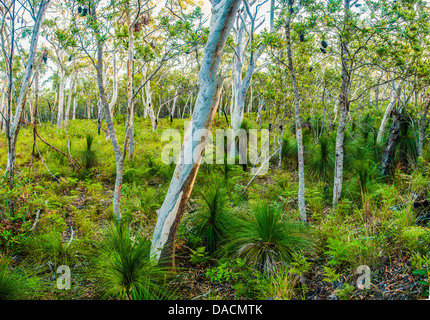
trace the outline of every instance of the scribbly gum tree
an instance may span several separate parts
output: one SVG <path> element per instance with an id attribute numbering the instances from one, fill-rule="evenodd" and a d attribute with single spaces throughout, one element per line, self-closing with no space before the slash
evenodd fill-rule
<path id="1" fill-rule="evenodd" d="M 222 75 L 217 74 L 226 41 L 232 28 L 241 0 L 212 0 L 212 14 L 210 24 L 210 32 L 206 44 L 198 78 L 199 91 L 191 120 L 184 138 L 184 142 L 179 157 L 166 197 L 159 211 L 156 225 L 154 230 L 151 248 L 151 255 L 155 262 L 164 263 L 174 268 L 175 242 L 179 226 L 187 203 L 190 196 L 203 154 L 202 142 L 206 140 L 208 132 L 200 129 L 210 129 L 218 106 L 224 80 Z"/>

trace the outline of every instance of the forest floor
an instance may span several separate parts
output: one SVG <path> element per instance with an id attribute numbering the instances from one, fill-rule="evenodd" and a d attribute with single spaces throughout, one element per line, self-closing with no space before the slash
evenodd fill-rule
<path id="1" fill-rule="evenodd" d="M 417 223 L 417 218 L 424 216 L 412 206 L 405 206 L 417 193 L 422 201 L 428 201 L 430 191 L 427 162 L 423 168 L 404 173 L 399 169 L 392 181 L 384 182 L 370 177 L 367 182 L 367 194 L 361 193 L 361 183 L 351 165 L 345 184 L 347 197 L 339 206 L 339 213 L 330 215 L 330 190 L 327 183 L 308 178 L 306 188 L 309 222 L 315 242 L 315 250 L 305 255 L 308 266 L 295 286 L 293 299 L 302 300 L 409 300 L 426 299 L 425 277 L 417 274 L 421 266 L 417 261 L 417 253 L 426 258 L 429 252 L 430 227 L 428 220 Z M 23 269 L 42 285 L 29 296 L 38 299 L 104 299 L 102 287 L 92 272 L 92 250 L 102 239 L 103 232 L 111 220 L 115 164 L 110 144 L 103 135 L 99 137 L 93 127 L 87 129 L 85 120 L 71 124 L 69 133 L 74 143 L 74 157 L 79 159 L 86 143 L 83 132 L 91 132 L 95 138 L 93 147 L 99 161 L 98 165 L 90 170 L 79 172 L 72 171 L 67 161 L 44 145 L 39 145 L 44 162 L 37 158 L 30 174 L 28 166 L 32 141 L 31 131 L 23 129 L 17 157 L 20 164 L 16 189 L 0 188 L 0 264 L 3 257 L 11 262 L 11 268 Z M 162 148 L 160 134 L 142 130 L 135 137 L 151 142 L 136 151 L 135 158 L 127 163 L 124 172 L 122 207 L 124 215 L 132 219 L 134 231 L 143 238 L 150 241 L 157 215 L 156 210 L 162 205 L 172 174 L 171 167 L 162 164 L 158 157 Z M 252 295 L 244 294 L 242 286 L 249 287 L 251 282 L 244 281 L 238 288 L 237 282 L 228 280 L 212 281 L 206 274 L 226 261 L 215 256 L 206 256 L 207 261 L 200 263 L 192 262 L 193 251 L 202 246 L 202 241 L 192 237 L 185 226 L 178 238 L 176 262 L 178 269 L 168 286 L 178 299 L 210 300 L 259 299 L 277 299 L 269 294 Z M 297 219 L 297 174 L 294 168 L 295 155 L 286 154 L 282 170 L 273 165 L 270 174 L 257 178 L 244 193 L 244 187 L 251 177 L 241 166 L 231 165 L 227 172 L 230 176 L 226 191 L 226 209 L 229 215 L 251 214 L 253 204 L 266 200 L 278 203 L 288 218 Z M 60 253 L 71 242 L 73 262 L 70 266 L 72 273 L 72 288 L 68 290 L 57 290 L 55 266 L 65 264 L 61 257 L 49 256 L 52 247 L 45 247 L 43 241 L 54 247 L 57 231 L 63 244 L 58 248 Z M 224 179 L 225 166 L 211 167 L 202 165 L 182 223 L 189 227 L 186 218 L 201 209 L 201 192 L 210 182 L 209 177 L 216 175 Z M 356 268 L 367 261 L 371 269 L 371 288 L 362 290 L 358 288 Z M 65 138 L 54 134 L 55 128 L 47 125 L 42 132 L 66 151 Z M 5 165 L 6 150 L 0 147 L 0 165 Z M 4 208 L 10 208 L 10 200 L 15 202 L 15 212 L 8 215 Z M 336 272 L 336 280 L 327 280 L 328 269 Z M 250 275 L 240 269 L 237 273 L 241 281 Z M 360 141 L 355 145 L 358 155 L 362 151 Z M 182 121 L 175 119 L 174 126 L 182 128 Z M 309 144 L 308 149 L 315 153 L 320 150 Z M 215 123 L 215 127 L 224 125 L 221 118 Z M 32 252 L 35 241 L 40 252 Z M 295 137 L 289 132 L 289 144 Z M 236 257 L 229 257 L 228 261 L 235 261 Z M 36 223 L 37 211 L 41 215 Z M 172 126 L 166 120 L 165 127 Z M 337 254 L 337 263 L 332 257 Z"/>
<path id="2" fill-rule="evenodd" d="M 330 284 L 323 280 L 325 276 L 323 269 L 326 261 L 317 261 L 312 264 L 311 271 L 303 280 L 307 288 L 304 299 L 307 300 L 338 300 L 334 289 L 341 288 L 346 283 L 354 287 L 350 295 L 352 300 L 410 300 L 427 299 L 423 294 L 422 285 L 416 281 L 416 276 L 414 276 L 408 262 L 408 257 L 405 256 L 403 260 L 388 262 L 372 271 L 373 274 L 372 279 L 371 288 L 362 290 L 355 287 L 359 275 L 353 274 L 344 274 L 340 276 L 338 280 Z M 179 299 L 200 299 L 231 300 L 238 299 L 233 283 L 226 283 L 214 284 L 205 276 L 206 268 L 205 264 L 197 268 L 193 265 L 186 263 L 179 263 L 181 270 L 177 275 L 177 279 L 172 283 L 176 288 Z M 268 301 L 273 298 L 267 297 Z"/>

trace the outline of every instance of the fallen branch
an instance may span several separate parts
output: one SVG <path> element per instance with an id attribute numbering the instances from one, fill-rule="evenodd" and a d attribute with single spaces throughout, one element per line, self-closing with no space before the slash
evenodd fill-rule
<path id="1" fill-rule="evenodd" d="M 255 173 L 251 179 L 247 184 L 244 189 L 243 193 L 245 193 L 251 184 L 259 174 L 264 166 L 269 162 L 271 158 L 275 156 L 279 151 L 281 147 L 280 145 L 274 152 L 274 153 L 267 158 L 265 160 L 258 169 L 256 173 Z"/>
<path id="2" fill-rule="evenodd" d="M 46 169 L 51 175 L 51 176 L 59 182 L 60 180 L 50 172 L 49 168 L 47 167 L 39 150 L 36 144 L 36 148 L 42 161 L 42 162 Z"/>
<path id="3" fill-rule="evenodd" d="M 38 221 L 39 221 L 39 217 L 41 209 L 39 209 L 36 213 L 35 221 L 34 221 L 33 225 L 30 229 L 30 231 L 34 230 Z"/>
<path id="4" fill-rule="evenodd" d="M 66 248 L 68 248 L 72 242 L 74 238 L 74 231 L 72 227 L 73 226 L 70 226 L 71 230 L 71 236 L 67 244 L 66 243 Z"/>
<path id="5" fill-rule="evenodd" d="M 74 167 L 79 168 L 80 166 L 79 162 L 78 162 L 68 155 L 54 146 L 49 143 L 43 139 L 40 135 L 37 130 L 37 128 L 35 128 L 35 132 L 38 138 L 44 143 L 56 151 L 56 152 L 61 154 L 65 156 L 69 161 L 72 167 Z M 40 155 L 40 150 L 39 153 Z"/>

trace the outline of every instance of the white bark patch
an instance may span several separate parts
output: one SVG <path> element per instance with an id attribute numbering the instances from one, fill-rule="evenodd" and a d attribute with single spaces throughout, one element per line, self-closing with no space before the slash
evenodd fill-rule
<path id="1" fill-rule="evenodd" d="M 155 261 L 158 261 L 160 257 L 162 249 L 167 242 L 170 232 L 171 228 L 179 210 L 180 205 L 182 197 L 183 191 L 181 191 L 178 197 L 175 205 L 171 211 L 169 213 L 164 222 L 162 231 L 160 237 L 155 244 L 154 257 L 153 257 Z"/>

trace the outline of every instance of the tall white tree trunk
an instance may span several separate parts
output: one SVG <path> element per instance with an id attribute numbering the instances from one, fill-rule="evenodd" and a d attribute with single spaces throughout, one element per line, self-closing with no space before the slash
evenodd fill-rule
<path id="1" fill-rule="evenodd" d="M 131 16 L 130 11 L 127 11 L 127 20 L 129 31 L 128 43 L 127 64 L 127 72 L 126 70 L 127 78 L 127 100 L 128 104 L 127 111 L 129 122 L 126 124 L 130 126 L 125 130 L 129 133 L 129 155 L 131 159 L 134 155 L 134 150 L 135 146 L 134 139 L 134 116 L 133 79 L 133 69 L 134 47 L 134 37 L 133 26 L 131 20 Z"/>
<path id="2" fill-rule="evenodd" d="M 62 128 L 63 123 L 64 103 L 65 80 L 65 76 L 63 67 L 64 66 L 60 65 L 59 76 L 59 84 L 58 103 L 57 124 L 57 131 Z M 58 58 L 62 61 L 62 58 L 63 54 Z"/>
<path id="3" fill-rule="evenodd" d="M 333 214 L 337 204 L 340 200 L 342 195 L 344 159 L 344 138 L 347 121 L 347 117 L 349 112 L 349 93 L 351 82 L 351 71 L 349 67 L 350 65 L 348 59 L 348 44 L 345 38 L 341 37 L 340 45 L 341 49 L 341 62 L 342 68 L 341 81 L 341 85 L 339 97 L 339 118 L 336 139 L 334 179 L 333 194 L 333 199 L 332 203 L 333 207 Z M 350 0 L 344 0 L 344 27 L 348 30 L 348 17 L 350 14 Z"/>
<path id="4" fill-rule="evenodd" d="M 244 11 L 237 16 L 239 29 L 236 32 L 236 41 L 237 45 L 234 50 L 235 56 L 235 62 L 233 74 L 233 83 L 232 88 L 233 92 L 233 101 L 231 113 L 231 125 L 232 129 L 239 129 L 240 126 L 243 119 L 243 115 L 246 95 L 251 82 L 252 77 L 255 72 L 256 64 L 265 47 L 261 46 L 257 48 L 253 47 L 254 43 L 254 34 L 260 25 L 255 25 L 257 18 L 257 11 L 253 14 L 251 13 L 251 9 L 248 1 L 244 1 Z M 246 53 L 245 55 L 246 47 L 250 43 L 249 58 L 244 76 L 243 77 Z M 247 25 L 249 22 L 249 30 L 247 30 Z M 252 2 L 252 6 L 256 2 Z M 248 17 L 250 20 L 248 23 Z"/>
<path id="5" fill-rule="evenodd" d="M 67 129 L 70 116 L 70 110 L 72 101 L 72 97 L 75 89 L 75 86 L 77 78 L 77 73 L 76 66 L 73 71 L 73 73 L 70 80 L 70 84 L 69 88 L 67 104 L 66 109 L 64 124 L 65 128 Z"/>
<path id="6" fill-rule="evenodd" d="M 297 83 L 293 61 L 291 44 L 290 27 L 291 22 L 292 14 L 289 13 L 287 17 L 286 26 L 286 32 L 288 63 L 288 67 L 294 95 L 295 121 L 295 129 L 298 153 L 298 168 L 299 178 L 298 199 L 298 203 L 300 218 L 301 222 L 306 222 L 307 218 L 305 204 L 305 187 L 304 166 L 304 162 L 303 139 L 301 122 L 300 115 L 300 95 Z M 281 135 L 283 134 L 283 128 L 282 126 Z"/>
<path id="7" fill-rule="evenodd" d="M 113 91 L 112 98 L 109 104 L 109 108 L 111 117 L 113 118 L 114 110 L 114 108 L 116 104 L 118 93 L 118 83 L 117 66 L 116 51 L 114 46 L 112 54 L 113 66 Z"/>
<path id="8" fill-rule="evenodd" d="M 88 99 L 86 103 L 87 115 L 87 119 L 90 120 L 91 118 L 91 113 L 90 104 L 90 100 Z"/>
<path id="9" fill-rule="evenodd" d="M 200 163 L 205 143 L 209 132 L 199 129 L 210 129 L 218 106 L 220 95 L 222 91 L 223 78 L 218 75 L 218 71 L 226 40 L 231 30 L 241 0 L 212 0 L 212 15 L 210 25 L 210 31 L 206 45 L 200 71 L 199 70 L 198 83 L 199 91 L 192 117 L 187 130 L 176 168 L 163 204 L 159 211 L 157 222 L 154 232 L 151 249 L 151 257 L 158 262 L 165 262 L 174 268 L 174 259 L 175 249 L 174 244 L 180 222 L 184 213 L 186 204 L 190 196 Z"/>
<path id="10" fill-rule="evenodd" d="M 76 102 L 76 98 L 74 96 L 73 101 L 73 113 L 72 120 L 75 120 L 76 118 L 76 106 L 77 106 Z"/>
<path id="11" fill-rule="evenodd" d="M 152 97 L 151 82 L 146 80 L 145 79 L 144 89 L 146 101 L 145 102 L 145 109 L 151 121 L 152 127 L 152 131 L 156 132 L 157 128 L 157 119 L 153 108 Z M 148 78 L 149 74 L 149 68 L 148 66 L 146 75 Z"/>
<path id="12" fill-rule="evenodd" d="M 178 96 L 178 91 L 176 88 L 173 101 L 171 109 L 170 116 L 171 121 L 173 121 L 174 113 L 176 109 L 176 105 Z"/>

